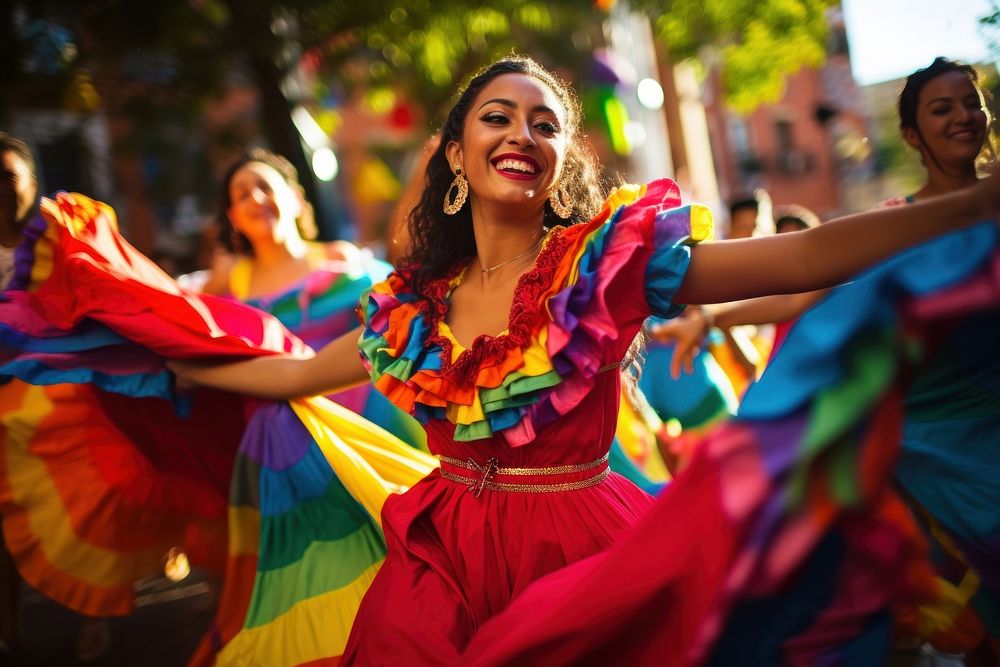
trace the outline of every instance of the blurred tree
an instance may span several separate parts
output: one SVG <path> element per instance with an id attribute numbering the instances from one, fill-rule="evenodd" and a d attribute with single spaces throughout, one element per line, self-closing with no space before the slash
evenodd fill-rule
<path id="1" fill-rule="evenodd" d="M 184 161 L 190 158 L 173 140 L 186 133 L 204 136 L 208 143 L 231 147 L 245 143 L 252 128 L 241 126 L 206 127 L 201 115 L 206 101 L 235 83 L 250 83 L 259 93 L 259 129 L 273 149 L 288 156 L 304 175 L 310 168 L 290 113 L 293 106 L 315 100 L 317 91 L 302 89 L 306 79 L 345 88 L 401 87 L 415 102 L 435 111 L 451 94 L 459 80 L 498 54 L 515 49 L 549 55 L 549 62 L 577 64 L 590 53 L 566 39 L 566 25 L 575 30 L 588 23 L 599 31 L 599 15 L 586 0 L 488 0 L 474 4 L 461 0 L 179 0 L 145 3 L 124 0 L 47 0 L 5 3 L 0 11 L 0 52 L 4 76 L 0 84 L 0 117 L 12 105 L 39 105 L 87 112 L 98 109 L 130 121 L 117 126 L 116 148 L 132 148 L 156 156 L 161 165 L 153 170 L 163 191 L 177 194 L 170 175 L 185 174 Z M 304 67 L 314 76 L 302 77 Z M 312 179 L 302 179 L 308 190 Z"/>
<path id="2" fill-rule="evenodd" d="M 0 4 L 0 117 L 9 106 L 62 108 L 82 113 L 101 110 L 110 117 L 115 148 L 144 156 L 141 169 L 162 200 L 170 201 L 196 187 L 201 201 L 211 201 L 210 163 L 205 156 L 208 147 L 237 148 L 260 132 L 272 148 L 287 155 L 304 175 L 311 169 L 290 115 L 291 108 L 362 87 L 384 102 L 396 91 L 431 112 L 424 117 L 432 125 L 461 80 L 496 56 L 514 50 L 533 54 L 585 88 L 593 49 L 603 45 L 602 22 L 614 2 L 610 0 L 398 0 L 174 0 L 142 3 L 126 0 L 17 0 Z M 835 0 L 731 0 L 722 3 L 690 0 L 633 0 L 632 6 L 650 12 L 658 33 L 675 59 L 695 55 L 708 45 L 722 53 L 730 100 L 740 109 L 779 95 L 783 74 L 823 59 L 824 11 Z M 205 105 L 235 84 L 248 84 L 258 92 L 258 115 L 211 127 L 204 120 Z M 390 108 L 401 126 L 413 116 L 404 108 Z M 321 206 L 313 191 L 309 199 Z"/>
<path id="3" fill-rule="evenodd" d="M 979 18 L 980 31 L 987 43 L 995 58 L 1000 58 L 1000 7 L 996 0 L 990 0 L 989 4 L 991 12 Z"/>
<path id="4" fill-rule="evenodd" d="M 513 52 L 526 53 L 560 70 L 570 79 L 584 77 L 591 58 L 593 42 L 599 39 L 604 13 L 595 9 L 589 0 L 490 0 L 474 3 L 462 0 L 391 0 L 382 3 L 375 19 L 355 29 L 343 30 L 336 16 L 324 15 L 329 24 L 316 25 L 318 39 L 309 41 L 319 61 L 318 70 L 346 88 L 362 87 L 377 93 L 381 89 L 401 92 L 432 112 L 428 119 L 432 127 L 441 119 L 433 115 L 450 100 L 463 80 L 484 65 L 505 54 Z"/>
<path id="5" fill-rule="evenodd" d="M 649 11 L 656 34 L 674 61 L 701 56 L 707 48 L 720 57 L 728 104 L 735 110 L 748 113 L 760 104 L 779 101 L 784 91 L 786 77 L 804 66 L 818 67 L 825 61 L 827 32 L 827 10 L 838 5 L 840 0 L 728 0 L 724 2 L 699 0 L 633 0 L 634 6 Z"/>

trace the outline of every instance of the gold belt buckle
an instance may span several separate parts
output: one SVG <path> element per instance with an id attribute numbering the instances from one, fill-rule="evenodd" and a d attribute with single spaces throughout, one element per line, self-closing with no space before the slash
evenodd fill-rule
<path id="1" fill-rule="evenodd" d="M 470 457 L 467 461 L 467 465 L 473 470 L 480 473 L 480 477 L 470 485 L 468 490 L 474 491 L 474 496 L 478 498 L 481 494 L 487 482 L 495 476 L 499 466 L 498 461 L 495 457 L 490 457 L 482 467 Z"/>

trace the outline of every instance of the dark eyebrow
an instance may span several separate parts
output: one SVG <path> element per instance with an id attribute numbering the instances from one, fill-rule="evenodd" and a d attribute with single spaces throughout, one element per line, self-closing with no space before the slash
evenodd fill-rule
<path id="1" fill-rule="evenodd" d="M 503 98 L 494 98 L 484 102 L 480 107 L 480 109 L 491 103 L 497 103 L 512 109 L 517 108 L 517 104 L 510 100 Z M 548 106 L 540 104 L 532 108 L 532 111 L 537 112 L 544 112 L 552 114 L 558 118 L 558 114 Z"/>

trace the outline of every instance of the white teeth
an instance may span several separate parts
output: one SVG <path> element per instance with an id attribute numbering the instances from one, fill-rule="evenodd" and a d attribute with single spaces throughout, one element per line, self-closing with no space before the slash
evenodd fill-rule
<path id="1" fill-rule="evenodd" d="M 535 174 L 535 168 L 528 162 L 512 159 L 504 159 L 499 161 L 495 165 L 495 167 L 500 170 L 511 170 L 529 174 Z"/>

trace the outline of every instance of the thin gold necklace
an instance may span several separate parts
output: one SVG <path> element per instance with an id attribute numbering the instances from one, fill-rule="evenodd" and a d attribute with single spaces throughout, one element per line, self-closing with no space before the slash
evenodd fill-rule
<path id="1" fill-rule="evenodd" d="M 546 236 L 546 230 L 543 229 L 543 233 L 535 244 L 530 248 L 524 252 L 517 255 L 509 259 L 490 267 L 485 268 L 481 268 L 481 274 L 488 274 L 508 264 L 526 256 L 539 248 Z"/>

